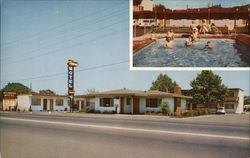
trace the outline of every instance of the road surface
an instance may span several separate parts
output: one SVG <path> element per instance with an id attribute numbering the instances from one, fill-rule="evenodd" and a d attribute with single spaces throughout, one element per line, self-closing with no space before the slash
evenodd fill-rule
<path id="1" fill-rule="evenodd" d="M 2 158 L 43 158 L 47 157 L 64 158 L 95 158 L 99 157 L 104 158 L 160 158 L 164 157 L 175 158 L 250 158 L 249 130 L 249 114 L 241 115 L 226 115 L 224 116 L 212 115 L 194 118 L 177 119 L 165 117 L 159 117 L 123 115 L 98 115 L 44 114 L 3 113 L 0 113 L 0 150 Z"/>

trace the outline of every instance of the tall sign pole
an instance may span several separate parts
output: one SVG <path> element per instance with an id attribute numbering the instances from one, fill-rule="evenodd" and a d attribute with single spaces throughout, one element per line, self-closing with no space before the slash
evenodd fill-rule
<path id="1" fill-rule="evenodd" d="M 75 108 L 74 103 L 74 96 L 75 92 L 74 87 L 74 67 L 75 67 L 79 66 L 78 62 L 72 60 L 68 60 L 67 64 L 68 66 L 68 95 L 70 107 L 70 112 L 73 112 Z"/>

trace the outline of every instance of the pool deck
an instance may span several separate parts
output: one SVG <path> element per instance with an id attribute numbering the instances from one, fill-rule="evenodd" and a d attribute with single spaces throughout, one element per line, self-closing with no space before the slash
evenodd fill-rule
<path id="1" fill-rule="evenodd" d="M 200 35 L 199 38 L 221 38 L 232 39 L 236 39 L 249 46 L 250 46 L 250 35 L 242 34 L 208 34 L 204 35 Z M 135 37 L 133 40 L 133 54 L 135 53 L 141 49 L 155 41 L 157 41 L 152 39 L 151 38 L 151 34 L 146 34 L 144 35 L 139 37 Z M 175 34 L 175 38 L 188 38 L 188 34 Z M 158 39 L 167 37 L 166 36 L 166 34 L 156 34 L 156 35 Z"/>

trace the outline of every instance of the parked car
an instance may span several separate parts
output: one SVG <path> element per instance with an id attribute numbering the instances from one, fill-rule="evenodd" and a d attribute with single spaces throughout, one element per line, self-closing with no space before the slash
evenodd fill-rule
<path id="1" fill-rule="evenodd" d="M 225 114 L 226 112 L 225 111 L 225 107 L 218 107 L 216 111 L 216 114 Z"/>
<path id="2" fill-rule="evenodd" d="M 250 105 L 244 105 L 244 111 L 250 111 Z"/>

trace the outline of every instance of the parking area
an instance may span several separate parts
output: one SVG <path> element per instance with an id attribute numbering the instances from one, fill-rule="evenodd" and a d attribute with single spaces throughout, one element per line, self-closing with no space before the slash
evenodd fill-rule
<path id="1" fill-rule="evenodd" d="M 228 114 L 222 115 L 224 114 L 215 114 L 200 116 L 196 117 L 184 118 L 191 121 L 200 122 L 205 122 L 218 123 L 235 124 L 248 124 L 249 126 L 250 120 L 250 114 L 248 111 L 247 113 L 241 114 Z"/>

